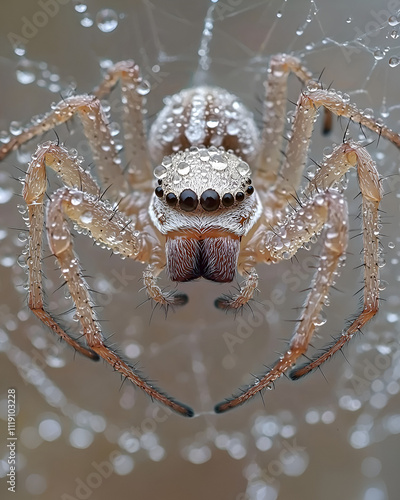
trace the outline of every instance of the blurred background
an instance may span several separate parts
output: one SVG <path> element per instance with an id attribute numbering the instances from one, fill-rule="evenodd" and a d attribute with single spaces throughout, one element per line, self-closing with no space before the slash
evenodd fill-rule
<path id="1" fill-rule="evenodd" d="M 17 498 L 38 497 L 49 499 L 108 499 L 112 497 L 243 500 L 320 499 L 387 500 L 397 498 L 400 419 L 399 396 L 399 194 L 398 149 L 351 124 L 349 135 L 367 145 L 381 173 L 386 194 L 382 204 L 381 312 L 344 351 L 316 373 L 298 382 L 278 380 L 275 389 L 224 415 L 215 415 L 211 408 L 273 362 L 289 338 L 312 275 L 320 245 L 299 252 L 298 261 L 259 267 L 261 289 L 251 308 L 236 317 L 214 309 L 214 300 L 231 287 L 201 281 L 178 286 L 189 295 L 189 304 L 166 317 L 148 303 L 140 281 L 143 265 L 118 259 L 78 234 L 74 241 L 92 288 L 103 294 L 95 296 L 105 331 L 132 362 L 139 361 L 145 372 L 167 392 L 196 409 L 196 418 L 186 420 L 159 407 L 101 362 L 96 364 L 74 354 L 33 317 L 26 305 L 26 287 L 24 209 L 19 179 L 37 143 L 36 139 L 5 160 L 0 167 L 0 436 L 0 468 L 2 499 L 7 493 L 7 388 L 16 388 L 18 404 L 17 430 L 18 444 Z M 103 70 L 116 60 L 135 58 L 151 88 L 146 100 L 149 124 L 162 107 L 163 98 L 183 88 L 204 82 L 224 87 L 239 96 L 261 124 L 263 86 L 270 54 L 289 52 L 300 57 L 317 78 L 323 71 L 322 82 L 350 95 L 352 101 L 399 131 L 400 14 L 395 2 L 355 0 L 351 2 L 322 0 L 233 0 L 186 2 L 180 0 L 48 1 L 3 1 L 0 21 L 0 140 L 4 142 L 32 117 L 45 112 L 62 96 L 89 91 L 100 81 Z M 358 187 L 354 171 L 347 176 L 352 236 L 346 266 L 333 291 L 314 345 L 318 348 L 340 333 L 347 319 L 359 310 L 362 279 L 359 267 L 361 248 Z M 44 259 L 47 307 L 69 325 L 74 325 L 71 303 L 61 284 L 53 258 Z M 313 175 L 312 159 L 318 162 L 342 139 L 347 123 L 335 120 L 331 135 L 322 137 L 320 120 L 316 125 L 307 173 Z M 90 153 L 78 120 L 57 128 L 60 139 L 91 163 Z M 119 123 L 117 90 L 109 100 L 112 121 Z M 295 102 L 301 89 L 300 83 L 292 77 L 288 99 Z M 50 175 L 49 190 L 55 190 L 61 183 Z M 55 140 L 55 134 L 49 132 L 43 140 Z"/>

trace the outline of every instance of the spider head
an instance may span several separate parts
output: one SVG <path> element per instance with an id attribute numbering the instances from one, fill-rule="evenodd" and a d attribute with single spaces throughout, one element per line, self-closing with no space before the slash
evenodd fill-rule
<path id="1" fill-rule="evenodd" d="M 170 279 L 174 281 L 189 281 L 200 277 L 219 282 L 231 282 L 235 275 L 241 238 L 248 233 L 261 214 L 260 202 L 252 184 L 250 166 L 232 153 L 213 147 L 193 147 L 188 150 L 181 151 L 172 156 L 165 157 L 160 165 L 156 167 L 154 173 L 157 180 L 157 185 L 150 207 L 150 214 L 152 221 L 159 231 L 166 236 L 166 249 L 167 269 Z"/>

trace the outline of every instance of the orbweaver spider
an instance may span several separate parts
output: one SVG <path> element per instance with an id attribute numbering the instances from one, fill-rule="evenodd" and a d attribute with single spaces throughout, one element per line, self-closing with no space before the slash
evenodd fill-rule
<path id="1" fill-rule="evenodd" d="M 400 136 L 360 111 L 338 92 L 323 89 L 296 57 L 279 55 L 271 58 L 266 87 L 264 125 L 260 137 L 252 115 L 235 96 L 220 88 L 201 87 L 184 90 L 169 98 L 151 128 L 147 142 L 143 120 L 144 95 L 148 92 L 133 61 L 120 62 L 111 68 L 98 88 L 90 95 L 73 96 L 62 101 L 49 113 L 27 127 L 0 150 L 0 159 L 28 140 L 78 115 L 92 150 L 102 191 L 91 175 L 80 166 L 81 161 L 57 143 L 47 142 L 39 145 L 27 170 L 23 191 L 29 214 L 29 308 L 48 326 L 78 351 L 93 360 L 101 357 L 150 396 L 184 416 L 194 416 L 193 410 L 160 391 L 105 343 L 89 291 L 73 248 L 68 219 L 90 232 L 91 236 L 119 254 L 148 264 L 142 277 L 149 297 L 164 307 L 182 305 L 188 300 L 184 294 L 161 291 L 156 278 L 165 267 L 171 280 L 182 282 L 202 277 L 217 282 L 231 282 L 237 269 L 244 279 L 237 295 L 217 299 L 216 304 L 221 309 L 239 309 L 251 299 L 259 283 L 255 267 L 258 262 L 272 264 L 290 258 L 315 235 L 321 232 L 322 248 L 318 266 L 299 321 L 286 351 L 267 373 L 257 378 L 245 389 L 215 406 L 215 412 L 221 413 L 241 404 L 272 383 L 294 365 L 307 350 L 322 308 L 345 254 L 348 237 L 347 205 L 343 196 L 334 186 L 351 167 L 356 167 L 361 191 L 364 247 L 364 298 L 362 311 L 346 330 L 325 351 L 291 373 L 291 378 L 296 379 L 317 368 L 337 351 L 377 313 L 379 293 L 378 209 L 383 193 L 374 160 L 359 143 L 349 140 L 334 148 L 332 155 L 325 158 L 313 180 L 306 187 L 300 201 L 297 196 L 318 107 L 323 106 L 335 114 L 359 123 L 400 146 Z M 44 308 L 42 286 L 41 263 L 46 167 L 56 171 L 65 185 L 53 193 L 47 207 L 46 228 L 49 246 L 56 257 L 76 308 L 87 346 L 67 334 Z M 117 81 L 121 81 L 125 151 L 128 167 L 123 171 L 100 99 L 110 93 Z M 282 161 L 282 138 L 286 119 L 287 79 L 292 71 L 307 87 L 299 97 L 294 116 L 291 135 Z M 157 184 L 155 188 L 151 160 L 158 165 L 154 170 Z M 298 201 L 298 208 L 291 207 L 294 199 Z M 252 178 L 249 163 L 253 164 L 254 174 Z"/>

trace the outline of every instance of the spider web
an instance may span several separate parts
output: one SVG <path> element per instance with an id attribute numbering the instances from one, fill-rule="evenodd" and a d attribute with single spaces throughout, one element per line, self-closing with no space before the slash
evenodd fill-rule
<path id="1" fill-rule="evenodd" d="M 225 415 L 213 415 L 212 406 L 248 381 L 284 349 L 305 296 L 319 249 L 317 244 L 299 253 L 299 260 L 270 267 L 260 266 L 260 292 L 250 309 L 237 316 L 223 314 L 212 306 L 215 298 L 233 288 L 202 282 L 179 286 L 189 296 L 190 304 L 165 318 L 160 311 L 153 311 L 140 290 L 141 265 L 113 258 L 80 235 L 74 242 L 96 294 L 105 331 L 133 362 L 137 361 L 165 390 L 194 407 L 199 415 L 190 421 L 166 413 L 128 383 L 122 384 L 108 365 L 91 363 L 77 356 L 51 336 L 23 305 L 26 294 L 26 270 L 17 263 L 27 241 L 22 223 L 18 183 L 9 178 L 23 176 L 15 167 L 23 168 L 36 144 L 31 144 L 3 162 L 0 172 L 1 227 L 0 232 L 0 316 L 1 384 L 0 419 L 6 435 L 6 388 L 15 387 L 19 404 L 17 496 L 37 495 L 47 498 L 86 498 L 107 499 L 134 490 L 136 498 L 183 498 L 202 499 L 212 495 L 219 498 L 270 500 L 298 497 L 333 499 L 339 497 L 381 500 L 394 498 L 399 484 L 390 459 L 399 447 L 400 419 L 398 400 L 400 369 L 398 343 L 399 316 L 398 271 L 399 252 L 398 153 L 395 147 L 351 125 L 350 136 L 368 146 L 383 177 L 386 194 L 383 205 L 382 309 L 377 319 L 344 351 L 347 361 L 338 355 L 323 371 L 297 383 L 279 379 L 274 390 Z M 94 87 L 110 62 L 135 57 L 152 88 L 147 105 L 150 121 L 161 107 L 163 98 L 187 86 L 204 83 L 222 86 L 237 94 L 261 121 L 263 86 L 270 54 L 292 51 L 325 83 L 348 94 L 362 108 L 367 108 L 394 129 L 399 129 L 398 90 L 400 17 L 397 2 L 351 1 L 306 0 L 189 2 L 170 1 L 113 2 L 113 11 L 100 9 L 96 2 L 51 3 L 59 7 L 34 34 L 12 47 L 9 34 L 27 35 L 30 22 L 39 21 L 43 6 L 26 0 L 9 6 L 9 21 L 1 21 L 2 113 L 0 125 L 17 133 L 20 123 L 49 108 L 50 103 L 75 90 L 82 93 Z M 352 239 L 346 267 L 333 292 L 314 346 L 325 345 L 359 307 L 359 295 L 352 296 L 362 286 L 359 268 L 362 240 Z M 52 258 L 44 260 L 48 307 L 60 315 L 72 306 L 61 285 Z M 341 142 L 347 123 L 335 122 L 331 136 L 323 138 L 318 121 L 309 157 L 318 162 L 336 144 Z M 89 149 L 77 123 L 57 129 L 60 139 L 90 160 Z M 351 230 L 359 234 L 359 202 L 355 173 L 348 175 Z M 0 474 L 6 480 L 8 451 L 5 440 L 1 441 Z M 288 98 L 295 102 L 302 86 L 292 78 Z M 341 464 L 340 482 L 326 471 Z M 114 97 L 109 100 L 113 119 L 118 121 Z M 66 324 L 73 324 L 73 312 L 61 316 Z M 58 180 L 50 177 L 50 188 L 58 187 Z M 312 160 L 306 172 L 312 175 Z"/>

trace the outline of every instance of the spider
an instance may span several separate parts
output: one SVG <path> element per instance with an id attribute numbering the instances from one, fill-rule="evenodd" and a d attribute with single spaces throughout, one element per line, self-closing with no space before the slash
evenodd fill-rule
<path id="1" fill-rule="evenodd" d="M 151 126 L 147 141 L 143 113 L 147 90 L 138 66 L 132 61 L 122 61 L 110 68 L 100 85 L 89 95 L 72 96 L 63 100 L 47 114 L 33 122 L 0 149 L 0 159 L 25 142 L 78 115 L 91 148 L 100 184 L 81 166 L 82 160 L 57 142 L 46 142 L 39 145 L 29 164 L 22 193 L 29 211 L 29 306 L 38 318 L 80 353 L 94 360 L 101 358 L 152 397 L 183 416 L 192 417 L 194 410 L 162 392 L 109 346 L 103 336 L 90 293 L 74 250 L 68 220 L 87 230 L 93 238 L 122 256 L 147 263 L 142 279 L 148 296 L 164 308 L 186 304 L 188 298 L 182 293 L 161 290 L 156 279 L 165 268 L 171 281 L 184 282 L 202 277 L 215 282 L 232 282 L 237 269 L 244 279 L 237 294 L 216 299 L 219 309 L 238 310 L 251 300 L 258 285 L 256 266 L 260 262 L 271 264 L 290 258 L 316 235 L 320 235 L 322 246 L 319 263 L 301 314 L 287 349 L 270 369 L 237 394 L 217 404 L 214 411 L 221 413 L 242 404 L 260 391 L 269 387 L 305 354 L 318 322 L 319 315 L 344 259 L 348 238 L 348 211 L 346 201 L 337 184 L 351 167 L 356 167 L 361 192 L 364 247 L 364 295 L 362 311 L 332 344 L 305 364 L 291 371 L 290 378 L 297 379 L 318 367 L 346 344 L 378 312 L 379 288 L 379 247 L 378 210 L 382 195 L 381 182 L 374 162 L 364 147 L 352 140 L 344 140 L 321 164 L 315 176 L 305 188 L 300 198 L 298 194 L 314 124 L 319 106 L 370 129 L 400 146 L 400 136 L 358 109 L 340 93 L 323 88 L 297 58 L 282 54 L 272 56 L 265 85 L 265 107 L 261 135 L 252 115 L 236 96 L 221 88 L 204 86 L 183 90 L 165 100 L 165 106 Z M 50 249 L 57 260 L 75 306 L 86 344 L 67 334 L 44 307 L 41 266 L 44 219 Z M 108 95 L 119 81 L 122 93 L 125 152 L 128 166 L 123 170 L 101 100 Z M 286 119 L 287 81 L 292 72 L 305 84 L 295 109 L 290 136 L 283 156 L 281 152 Z M 44 200 L 46 189 L 46 167 L 55 170 L 65 185 L 51 195 L 44 218 Z"/>

